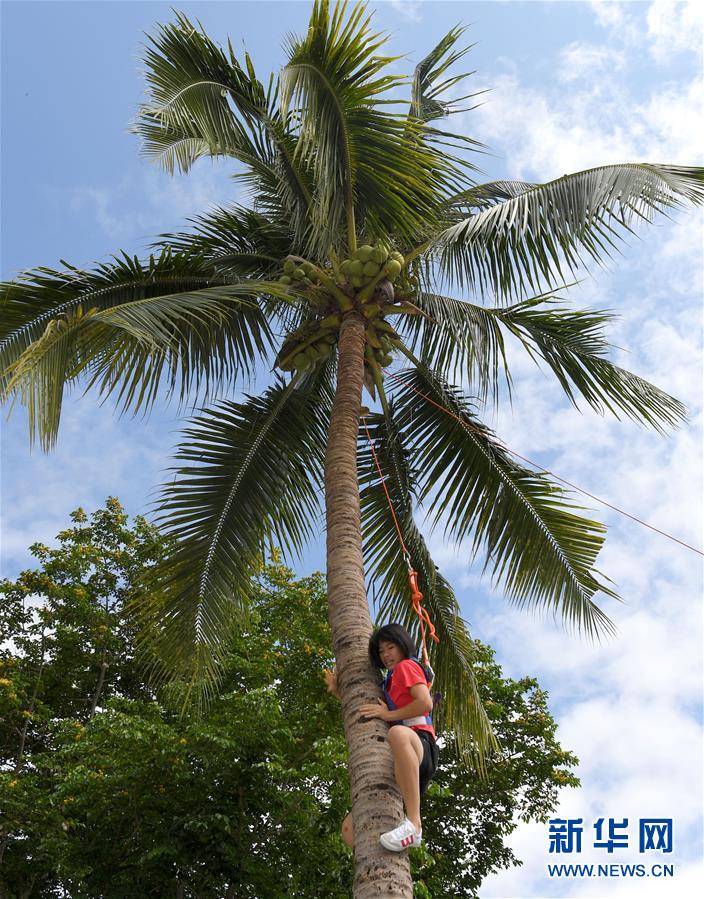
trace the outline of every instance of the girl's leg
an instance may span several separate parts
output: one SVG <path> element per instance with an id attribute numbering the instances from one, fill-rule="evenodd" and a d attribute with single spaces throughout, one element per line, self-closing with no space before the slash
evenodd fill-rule
<path id="1" fill-rule="evenodd" d="M 420 738 L 411 728 L 403 726 L 394 726 L 389 729 L 387 739 L 392 749 L 395 766 L 395 777 L 403 798 L 407 817 L 420 833 L 421 827 L 419 779 L 419 768 L 423 758 L 423 748 Z"/>
<path id="2" fill-rule="evenodd" d="M 351 812 L 348 813 L 343 821 L 341 829 L 341 835 L 343 840 L 351 850 L 353 847 L 353 821 Z"/>

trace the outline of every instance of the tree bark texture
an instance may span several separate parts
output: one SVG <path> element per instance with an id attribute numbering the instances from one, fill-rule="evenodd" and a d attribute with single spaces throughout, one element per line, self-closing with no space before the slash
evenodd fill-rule
<path id="1" fill-rule="evenodd" d="M 402 802 L 394 778 L 392 754 L 386 741 L 387 725 L 378 719 L 366 720 L 359 715 L 360 706 L 381 697 L 377 676 L 368 659 L 368 643 L 372 627 L 365 587 L 357 464 L 357 449 L 364 366 L 365 320 L 358 312 L 349 312 L 343 320 L 340 332 L 337 382 L 325 459 L 325 481 L 327 536 L 327 581 L 330 622 L 346 736 L 354 832 L 355 873 L 353 894 L 356 899 L 387 898 L 412 899 L 412 886 L 408 853 L 390 853 L 379 844 L 379 834 L 400 824 L 403 816 Z"/>

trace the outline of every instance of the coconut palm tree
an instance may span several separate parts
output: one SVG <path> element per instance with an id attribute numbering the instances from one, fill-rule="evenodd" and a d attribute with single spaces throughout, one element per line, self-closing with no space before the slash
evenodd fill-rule
<path id="1" fill-rule="evenodd" d="M 592 638 L 611 627 L 594 595 L 616 596 L 595 565 L 605 528 L 584 516 L 569 495 L 543 475 L 519 465 L 477 415 L 511 381 L 504 346 L 508 334 L 552 370 L 570 399 L 664 430 L 685 414 L 679 401 L 608 360 L 604 313 L 570 309 L 561 298 L 565 279 L 587 262 L 604 260 L 637 222 L 704 196 L 702 169 L 640 163 L 604 166 L 541 184 L 476 181 L 479 142 L 437 126 L 468 98 L 450 99 L 465 76 L 447 73 L 468 51 L 457 47 L 464 29 L 454 27 L 406 79 L 397 74 L 364 8 L 315 0 L 306 35 L 287 39 L 288 60 L 279 77 L 260 82 L 251 59 L 222 48 L 181 14 L 150 37 L 145 56 L 149 96 L 133 125 L 147 156 L 171 171 L 185 172 L 202 156 L 234 159 L 250 200 L 191 219 L 189 231 L 160 235 L 147 261 L 121 254 L 91 270 L 34 268 L 3 286 L 1 360 L 3 397 L 18 397 L 28 407 L 31 437 L 48 450 L 57 439 L 63 391 L 79 381 L 128 411 L 149 410 L 161 392 L 205 406 L 184 430 L 173 481 L 163 487 L 159 519 L 174 540 L 174 549 L 135 603 L 155 683 L 177 683 L 203 702 L 216 689 L 232 629 L 246 627 L 248 583 L 264 548 L 271 540 L 293 556 L 317 533 L 323 489 L 330 621 L 342 697 L 355 828 L 356 897 L 378 895 L 382 885 L 393 884 L 393 896 L 411 896 L 407 858 L 382 851 L 377 835 L 397 823 L 400 808 L 382 722 L 359 720 L 358 707 L 379 695 L 365 648 L 372 627 L 364 575 L 379 593 L 379 617 L 403 621 L 417 636 L 419 624 L 408 602 L 407 564 L 390 517 L 386 486 L 440 641 L 430 652 L 443 699 L 440 722 L 479 763 L 494 741 L 472 677 L 472 644 L 451 586 L 436 567 L 412 513 L 419 502 L 454 541 L 465 540 L 509 598 L 520 605 L 544 607 Z M 364 416 L 383 472 L 383 485 L 360 423 L 365 388 L 375 409 Z M 272 374 L 261 396 L 231 397 L 264 369 Z"/>

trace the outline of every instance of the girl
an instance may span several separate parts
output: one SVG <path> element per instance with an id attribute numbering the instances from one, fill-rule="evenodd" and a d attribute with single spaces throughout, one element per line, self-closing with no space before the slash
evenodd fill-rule
<path id="1" fill-rule="evenodd" d="M 380 841 L 384 847 L 392 851 L 400 851 L 411 846 L 419 846 L 422 840 L 422 824 L 420 814 L 420 800 L 437 768 L 439 755 L 431 715 L 433 702 L 429 692 L 427 674 L 416 659 L 416 651 L 410 634 L 399 624 L 391 623 L 377 630 L 370 639 L 369 652 L 373 666 L 388 671 L 383 683 L 384 698 L 361 708 L 359 713 L 366 718 L 377 717 L 390 723 L 387 739 L 393 753 L 396 781 L 403 798 L 406 816 L 398 827 L 380 836 Z M 342 838 L 351 849 L 353 844 L 352 817 L 348 813 L 342 825 Z M 329 692 L 339 697 L 335 669 L 325 672 Z"/>

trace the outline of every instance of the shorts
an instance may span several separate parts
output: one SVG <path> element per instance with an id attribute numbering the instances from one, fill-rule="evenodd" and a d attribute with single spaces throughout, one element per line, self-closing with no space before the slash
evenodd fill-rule
<path id="1" fill-rule="evenodd" d="M 420 795 L 423 795 L 436 771 L 439 761 L 439 750 L 435 740 L 431 734 L 427 731 L 416 730 L 415 732 L 419 737 L 423 746 L 423 758 L 419 767 L 419 777 Z"/>

